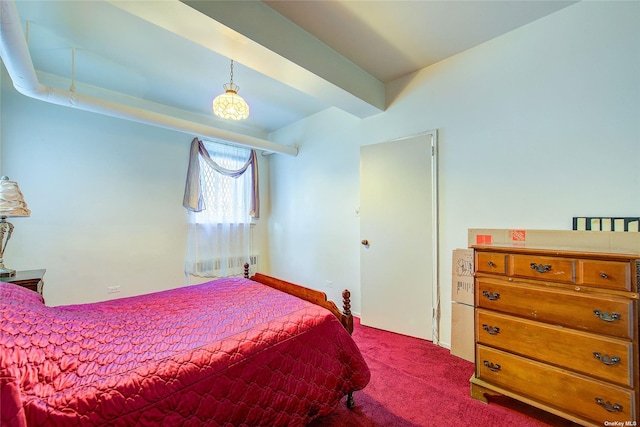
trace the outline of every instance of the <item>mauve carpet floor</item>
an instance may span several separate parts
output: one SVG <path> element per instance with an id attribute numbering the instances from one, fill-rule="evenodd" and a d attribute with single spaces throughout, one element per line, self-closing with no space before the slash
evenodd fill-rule
<path id="1" fill-rule="evenodd" d="M 359 427 L 392 426 L 396 427 L 435 426 L 478 427 L 511 426 L 535 427 L 548 426 L 576 426 L 571 422 L 507 398 L 496 398 L 488 405 L 471 398 L 469 380 L 474 371 L 473 364 L 450 354 L 449 350 L 435 345 L 431 342 L 363 326 L 355 319 L 354 339 L 358 345 L 371 370 L 371 380 L 364 390 L 354 393 L 356 406 L 351 410 L 347 409 L 343 399 L 331 414 L 313 421 L 311 427 Z"/>

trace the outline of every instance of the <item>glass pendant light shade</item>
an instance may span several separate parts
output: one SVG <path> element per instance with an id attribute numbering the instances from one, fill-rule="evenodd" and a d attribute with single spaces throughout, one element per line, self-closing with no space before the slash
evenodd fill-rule
<path id="1" fill-rule="evenodd" d="M 245 100 L 240 96 L 238 94 L 239 87 L 233 83 L 233 60 L 231 60 L 231 74 L 230 83 L 224 84 L 225 93 L 218 96 L 213 100 L 213 111 L 216 116 L 226 119 L 235 120 L 242 120 L 249 117 L 249 107 Z"/>
<path id="2" fill-rule="evenodd" d="M 233 84 L 224 84 L 225 92 L 214 99 L 213 104 L 213 111 L 216 116 L 226 119 L 237 120 L 242 120 L 249 117 L 249 106 L 243 98 L 237 94 L 238 86 Z"/>

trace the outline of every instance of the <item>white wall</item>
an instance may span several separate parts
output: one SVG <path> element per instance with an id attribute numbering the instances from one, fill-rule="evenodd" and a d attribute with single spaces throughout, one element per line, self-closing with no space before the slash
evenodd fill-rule
<path id="1" fill-rule="evenodd" d="M 273 156 L 271 160 L 271 210 L 269 218 L 269 251 L 271 258 L 270 271 L 272 275 L 326 292 L 329 298 L 341 306 L 341 291 L 347 287 L 351 292 L 353 303 L 352 309 L 359 313 L 360 293 L 359 252 L 360 248 L 359 218 L 356 213 L 359 206 L 359 146 L 361 139 L 362 121 L 334 108 L 318 114 L 283 131 L 277 135 L 288 143 L 300 144 L 300 151 L 297 157 Z M 332 281 L 332 288 L 325 288 L 326 281 Z"/>
<path id="2" fill-rule="evenodd" d="M 54 305 L 96 301 L 172 288 L 185 284 L 184 261 L 188 218 L 182 202 L 191 135 L 49 104 L 22 96 L 11 87 L 10 78 L 2 67 L 2 173 L 17 181 L 32 212 L 31 217 L 11 219 L 16 228 L 6 251 L 5 265 L 19 270 L 46 268 L 44 294 L 47 304 Z M 268 201 L 268 163 L 265 157 L 259 156 L 263 200 Z M 266 224 L 259 222 L 256 231 L 258 252 L 266 248 Z M 121 293 L 107 294 L 107 286 L 121 286 Z"/>
<path id="3" fill-rule="evenodd" d="M 441 344 L 448 347 L 450 338 L 451 253 L 454 248 L 467 247 L 467 228 L 570 229 L 573 215 L 636 216 L 640 213 L 640 52 L 640 2 L 581 2 L 559 12 L 388 85 L 389 109 L 381 114 L 361 122 L 339 111 L 327 111 L 274 133 L 273 137 L 285 144 L 299 144 L 301 153 L 295 158 L 273 157 L 271 164 L 272 209 L 269 226 L 272 274 L 324 290 L 338 300 L 338 290 L 348 286 L 354 295 L 353 311 L 360 312 L 359 222 L 354 212 L 359 202 L 359 147 L 435 129 L 439 132 L 440 230 Z M 325 289 L 325 280 L 333 280 L 334 289 Z"/>

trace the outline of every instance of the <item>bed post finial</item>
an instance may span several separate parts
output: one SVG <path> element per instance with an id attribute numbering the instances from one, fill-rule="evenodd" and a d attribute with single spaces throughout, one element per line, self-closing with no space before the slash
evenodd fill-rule
<path id="1" fill-rule="evenodd" d="M 351 313 L 350 307 L 351 309 L 350 300 L 350 292 L 347 288 L 342 292 L 343 302 L 343 310 L 344 314 L 348 316 L 352 314 Z"/>
<path id="2" fill-rule="evenodd" d="M 249 263 L 245 263 L 244 266 L 244 278 L 248 279 L 249 277 L 249 271 L 250 267 Z"/>
<path id="3" fill-rule="evenodd" d="M 345 327 L 350 334 L 352 334 L 354 329 L 354 323 L 353 316 L 351 312 L 350 296 L 350 292 L 347 288 L 342 292 L 343 302 L 343 316 L 342 322 Z"/>

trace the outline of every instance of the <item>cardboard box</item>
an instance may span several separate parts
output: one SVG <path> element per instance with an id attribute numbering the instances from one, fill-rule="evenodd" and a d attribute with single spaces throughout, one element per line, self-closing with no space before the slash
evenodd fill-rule
<path id="1" fill-rule="evenodd" d="M 596 251 L 629 254 L 640 254 L 640 233 L 608 231 L 600 231 L 546 230 L 502 229 L 468 229 L 468 245 L 481 245 L 510 246 L 530 248 L 545 247 L 555 247 L 563 250 Z"/>
<path id="2" fill-rule="evenodd" d="M 452 301 L 470 305 L 474 305 L 474 251 L 471 249 L 457 249 L 453 251 L 452 268 Z"/>
<path id="3" fill-rule="evenodd" d="M 470 305 L 453 302 L 452 307 L 451 344 L 451 354 L 471 362 L 475 361 L 475 345 L 474 322 L 474 307 Z"/>

